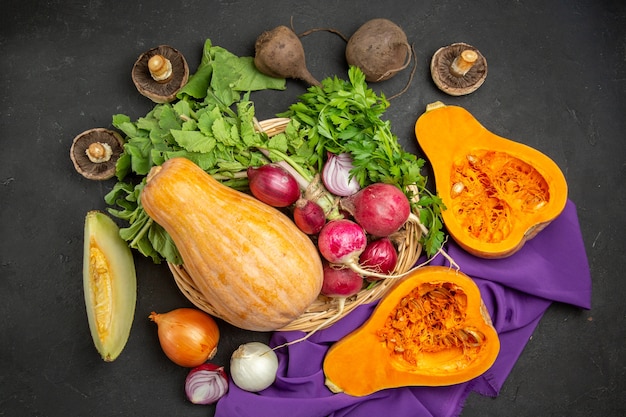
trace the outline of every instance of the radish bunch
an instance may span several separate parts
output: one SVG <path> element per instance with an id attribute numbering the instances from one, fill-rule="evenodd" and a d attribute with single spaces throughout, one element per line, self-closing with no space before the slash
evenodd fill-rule
<path id="1" fill-rule="evenodd" d="M 381 183 L 375 183 L 364 188 L 352 195 L 341 199 L 340 205 L 353 219 L 341 219 L 328 221 L 318 235 L 317 246 L 324 259 L 333 264 L 343 266 L 371 280 L 388 278 L 397 264 L 397 252 L 389 236 L 398 231 L 407 221 L 411 213 L 409 200 L 403 192 L 393 185 Z"/>
<path id="2" fill-rule="evenodd" d="M 389 236 L 401 229 L 410 217 L 411 211 L 410 202 L 406 196 L 397 186 L 383 183 L 375 183 L 338 199 L 343 218 L 335 218 L 327 220 L 325 211 L 314 200 L 303 197 L 294 198 L 295 181 L 291 181 L 287 178 L 290 174 L 275 166 L 271 168 L 251 170 L 251 192 L 266 203 L 280 207 L 289 207 L 295 224 L 305 233 L 311 236 L 317 243 L 317 247 L 325 262 L 324 284 L 322 294 L 330 297 L 347 298 L 359 292 L 363 286 L 364 280 L 373 281 L 390 277 L 396 266 L 398 257 L 397 250 Z"/>

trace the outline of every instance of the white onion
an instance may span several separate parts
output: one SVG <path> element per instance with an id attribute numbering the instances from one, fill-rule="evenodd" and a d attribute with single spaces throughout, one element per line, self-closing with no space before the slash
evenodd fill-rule
<path id="1" fill-rule="evenodd" d="M 268 346 L 259 342 L 250 342 L 240 346 L 232 353 L 230 364 L 230 375 L 233 382 L 241 389 L 252 392 L 258 392 L 270 386 L 275 380 L 278 368 L 278 360 L 274 351 Z"/>

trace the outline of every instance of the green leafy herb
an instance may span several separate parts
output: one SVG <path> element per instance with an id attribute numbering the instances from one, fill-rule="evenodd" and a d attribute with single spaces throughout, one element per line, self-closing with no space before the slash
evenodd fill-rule
<path id="1" fill-rule="evenodd" d="M 332 78 L 324 79 L 321 87 L 312 87 L 282 115 L 291 119 L 283 132 L 271 137 L 257 131 L 254 105 L 250 98 L 250 92 L 265 89 L 285 89 L 285 81 L 265 76 L 256 69 L 251 58 L 236 56 L 222 48 L 214 46 L 206 40 L 200 65 L 173 103 L 157 104 L 148 114 L 133 121 L 127 116 L 120 114 L 113 116 L 112 124 L 126 135 L 124 151 L 116 166 L 117 184 L 105 197 L 109 213 L 130 224 L 120 232 L 130 246 L 155 262 L 181 263 L 180 255 L 168 233 L 144 212 L 140 197 L 147 175 L 153 167 L 175 157 L 187 157 L 226 186 L 242 190 L 247 188 L 246 169 L 251 166 L 259 166 L 269 161 L 287 163 L 306 181 L 310 182 L 322 168 L 328 152 L 336 153 L 349 152 L 354 158 L 354 174 L 363 185 L 375 182 L 393 183 L 406 190 L 416 190 L 417 204 L 420 208 L 420 219 L 430 230 L 423 242 L 428 255 L 436 253 L 443 243 L 441 220 L 442 201 L 426 191 L 426 179 L 420 174 L 424 161 L 404 151 L 391 131 L 389 122 L 381 119 L 389 104 L 383 96 L 379 97 L 366 86 L 364 75 L 355 67 L 349 70 L 349 81 Z"/>
<path id="2" fill-rule="evenodd" d="M 203 57 L 197 71 L 177 96 L 179 100 L 173 103 L 157 104 L 149 113 L 133 122 L 127 115 L 113 115 L 112 124 L 126 135 L 124 151 L 116 166 L 117 185 L 104 197 L 110 214 L 129 223 L 129 227 L 121 228 L 121 235 L 132 247 L 159 264 L 163 259 L 176 264 L 181 263 L 181 258 L 172 240 L 165 230 L 148 216 L 141 205 L 140 194 L 145 184 L 145 177 L 153 167 L 175 157 L 185 157 L 193 161 L 210 174 L 233 188 L 246 187 L 247 181 L 241 178 L 241 173 L 249 166 L 257 166 L 268 161 L 258 148 L 270 148 L 267 136 L 257 132 L 254 127 L 255 117 L 254 105 L 249 98 L 250 92 L 265 89 L 285 89 L 285 81 L 263 75 L 255 68 L 251 58 L 236 56 L 222 48 L 213 46 L 208 39 L 204 44 Z"/>
<path id="3" fill-rule="evenodd" d="M 420 221 L 429 229 L 429 233 L 423 235 L 422 240 L 426 253 L 432 255 L 441 248 L 444 238 L 442 230 L 441 210 L 445 208 L 439 197 L 430 193 L 426 186 L 426 177 L 421 174 L 425 161 L 402 149 L 396 137 L 391 131 L 390 122 L 382 118 L 390 103 L 382 96 L 378 96 L 367 86 L 363 72 L 357 67 L 352 66 L 348 72 L 349 80 L 342 80 L 336 77 L 323 80 L 321 86 L 310 87 L 288 110 L 278 116 L 288 117 L 299 123 L 296 135 L 307 138 L 310 151 L 306 163 L 321 170 L 328 151 L 337 154 L 346 152 L 352 156 L 354 168 L 351 172 L 362 186 L 377 182 L 393 183 L 404 190 L 410 199 L 419 209 Z M 416 188 L 417 196 L 413 195 Z"/>

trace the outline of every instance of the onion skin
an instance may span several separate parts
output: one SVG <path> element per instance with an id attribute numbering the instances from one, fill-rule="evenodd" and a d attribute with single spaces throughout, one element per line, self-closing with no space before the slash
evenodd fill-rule
<path id="1" fill-rule="evenodd" d="M 260 342 L 250 342 L 239 346 L 231 355 L 230 368 L 230 374 L 233 381 L 239 388 L 251 392 L 259 392 L 270 386 L 274 382 L 276 378 L 278 367 L 278 359 L 275 352 L 268 346 Z"/>
<path id="2" fill-rule="evenodd" d="M 209 363 L 205 363 L 193 369 L 188 373 L 185 382 L 185 392 L 188 400 L 194 404 L 199 404 L 206 405 L 215 403 L 228 392 L 228 379 L 223 367 Z"/>
<path id="3" fill-rule="evenodd" d="M 273 164 L 269 164 L 258 167 L 248 167 L 247 173 L 251 193 L 259 200 L 273 207 L 288 207 L 297 201 L 300 197 L 300 189 L 296 180 L 289 172 L 279 165 Z"/>
<path id="4" fill-rule="evenodd" d="M 149 317 L 158 327 L 158 338 L 163 351 L 170 360 L 180 366 L 190 368 L 197 367 L 213 357 L 216 353 L 220 335 L 218 325 L 211 316 L 197 309 L 189 308 L 179 308 L 166 313 L 159 314 L 152 312 Z"/>
<path id="5" fill-rule="evenodd" d="M 401 228 L 407 221 L 411 212 L 410 203 L 404 192 L 394 185 L 382 183 L 374 183 L 354 194 L 341 200 L 341 206 L 352 215 L 357 223 L 363 227 L 365 231 L 373 236 L 382 237 L 388 236 Z"/>
<path id="6" fill-rule="evenodd" d="M 328 158 L 322 170 L 322 180 L 327 190 L 336 196 L 345 197 L 349 196 L 359 191 L 361 187 L 359 183 L 355 177 L 350 177 L 350 171 L 354 168 L 351 155 L 347 153 L 336 154 L 328 153 Z"/>

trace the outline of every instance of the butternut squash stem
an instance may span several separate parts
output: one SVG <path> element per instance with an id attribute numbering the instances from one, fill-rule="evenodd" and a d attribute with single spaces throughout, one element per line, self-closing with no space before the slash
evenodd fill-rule
<path id="1" fill-rule="evenodd" d="M 329 323 L 341 316 L 345 307 L 346 297 L 338 297 L 338 311 L 332 316 L 328 318 L 311 331 L 304 336 L 298 339 L 276 346 L 271 350 L 276 350 L 290 345 L 304 341 L 321 329 Z"/>

